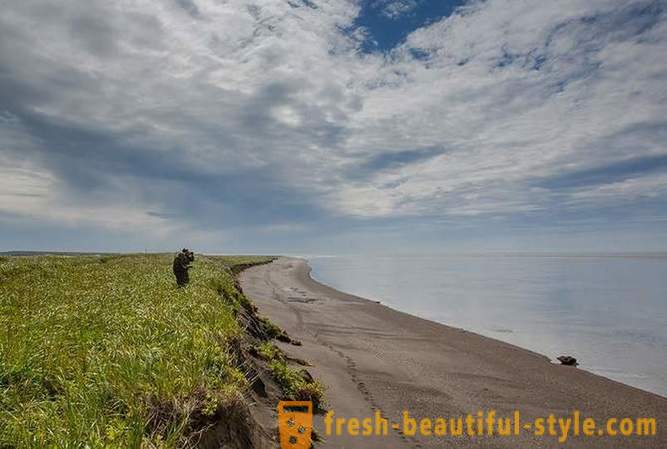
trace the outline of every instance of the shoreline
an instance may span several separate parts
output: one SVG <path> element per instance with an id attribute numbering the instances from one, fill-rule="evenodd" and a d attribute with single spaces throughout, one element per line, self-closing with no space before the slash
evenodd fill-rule
<path id="1" fill-rule="evenodd" d="M 306 272 L 301 277 L 301 281 L 312 286 L 317 289 L 348 298 L 352 297 L 361 301 L 365 301 L 371 304 L 377 304 L 387 308 L 396 313 L 403 314 L 415 319 L 424 321 L 433 324 L 443 326 L 453 331 L 457 331 L 465 333 L 469 333 L 478 337 L 488 339 L 498 344 L 509 345 L 519 350 L 527 352 L 533 355 L 542 357 L 551 363 L 557 365 L 548 355 L 492 337 L 474 331 L 444 323 L 401 310 L 399 308 L 379 300 L 375 300 L 354 294 L 345 292 L 325 283 L 325 282 L 317 279 L 312 275 L 313 269 L 307 258 L 300 258 L 306 262 L 307 268 Z M 604 376 L 599 376 L 612 381 L 617 382 L 628 387 L 637 388 L 608 378 Z M 654 395 L 655 393 L 640 389 L 638 389 Z M 597 374 L 584 370 L 592 374 Z"/>
<path id="2" fill-rule="evenodd" d="M 476 331 L 444 323 L 402 310 L 397 307 L 379 300 L 375 300 L 367 298 L 351 293 L 347 293 L 328 284 L 325 281 L 316 279 L 312 274 L 313 269 L 307 258 L 302 258 L 308 266 L 308 272 L 303 282 L 310 282 L 316 285 L 338 293 L 344 295 L 357 298 L 371 303 L 380 304 L 388 308 L 397 313 L 401 313 L 417 319 L 423 320 L 427 322 L 444 326 L 452 330 L 470 333 L 480 337 L 490 339 L 497 343 L 508 344 L 520 350 L 526 351 L 538 356 L 541 356 L 550 361 L 550 363 L 556 364 L 553 359 L 546 354 L 489 336 Z M 631 387 L 633 386 L 618 382 L 624 385 Z M 591 371 L 583 370 L 594 374 Z M 641 390 L 651 393 L 656 394 L 645 390 Z M 612 381 L 613 379 L 606 378 Z"/>
<path id="3" fill-rule="evenodd" d="M 308 360 L 313 366 L 311 372 L 328 386 L 327 398 L 331 409 L 341 416 L 372 416 L 373 410 L 380 410 L 391 419 L 396 419 L 404 409 L 417 416 L 447 416 L 492 409 L 502 413 L 518 410 L 527 417 L 558 415 L 577 410 L 602 422 L 606 417 L 649 416 L 663 423 L 667 417 L 667 398 L 576 368 L 553 364 L 547 356 L 498 340 L 408 314 L 368 299 L 342 292 L 311 277 L 312 269 L 304 259 L 281 258 L 268 265 L 251 268 L 240 275 L 243 289 L 258 307 L 260 312 L 282 327 L 293 337 L 304 342 L 302 347 L 279 345 L 288 354 Z M 515 438 L 506 439 L 466 438 L 456 442 L 457 447 L 488 447 L 501 448 L 564 447 L 555 440 L 523 434 Z M 364 440 L 364 447 L 414 447 L 421 444 L 430 447 L 447 447 L 446 441 L 397 435 L 390 438 Z M 660 432 L 655 437 L 629 437 L 622 442 L 635 447 L 664 448 L 667 440 Z M 322 447 L 350 447 L 360 443 L 351 437 L 337 437 L 324 441 Z M 577 439 L 577 447 L 609 447 L 612 439 Z M 321 430 L 322 423 L 315 421 L 316 429 Z"/>
<path id="4" fill-rule="evenodd" d="M 481 312 L 487 316 L 498 316 L 498 320 L 470 318 L 471 308 L 462 308 L 469 314 L 461 315 L 461 309 L 456 313 L 439 314 L 439 307 L 458 307 L 457 302 L 446 298 L 452 287 L 436 292 L 445 298 L 436 300 L 428 279 L 416 283 L 411 280 L 412 272 L 404 266 L 399 278 L 400 283 L 393 281 L 385 282 L 386 270 L 371 269 L 367 272 L 368 263 L 385 257 L 362 257 L 364 264 L 358 266 L 350 256 L 337 257 L 342 262 L 330 263 L 319 260 L 319 256 L 303 257 L 311 268 L 310 276 L 313 281 L 346 292 L 346 287 L 357 292 L 352 294 L 363 297 L 365 293 L 369 298 L 380 299 L 383 304 L 395 310 L 452 328 L 462 330 L 505 343 L 542 355 L 558 366 L 557 356 L 571 355 L 579 359 L 578 369 L 651 393 L 667 398 L 665 379 L 656 369 L 655 360 L 663 360 L 664 351 L 644 352 L 650 349 L 636 341 L 626 342 L 634 345 L 626 354 L 644 354 L 644 359 L 638 356 L 628 358 L 622 356 L 620 361 L 614 358 L 617 345 L 627 343 L 611 336 L 620 329 L 603 328 L 598 339 L 591 342 L 588 338 L 590 331 L 597 329 L 590 320 L 580 329 L 556 325 L 545 331 L 529 324 L 533 315 L 526 315 L 514 305 L 513 319 L 502 321 L 503 316 L 496 307 L 490 312 Z M 405 296 L 387 287 L 394 286 L 401 288 L 398 284 L 408 284 L 408 289 L 418 300 L 404 301 Z M 601 258 L 627 258 L 656 259 L 653 255 L 646 256 L 625 255 L 606 255 Z M 430 256 L 418 256 L 420 270 L 428 268 Z M 355 274 L 346 267 L 351 264 L 368 275 L 362 277 Z M 539 315 L 534 317 L 555 323 L 557 316 Z M 592 255 L 578 256 L 567 255 L 566 259 L 575 258 L 600 258 Z M 586 321 L 586 315 L 580 317 L 574 310 L 569 317 Z M 654 329 L 647 327 L 648 336 L 659 338 Z M 525 254 L 512 254 L 499 257 L 533 257 Z M 531 307 L 534 303 L 524 302 L 521 307 Z M 552 257 L 544 254 L 534 256 L 542 259 Z M 562 336 L 558 332 L 568 333 L 566 338 L 550 338 Z M 485 291 L 481 291 L 481 298 L 489 298 Z M 319 274 L 329 275 L 330 283 L 323 277 Z M 347 279 L 346 274 L 355 278 L 350 283 Z M 616 316 L 625 319 L 628 315 L 620 315 L 617 311 Z M 436 256 L 435 261 L 440 262 L 443 256 Z M 453 260 L 459 260 L 462 256 L 456 255 Z M 426 288 L 421 291 L 421 285 L 425 282 Z M 632 331 L 644 332 L 641 327 Z M 536 305 L 546 306 L 537 300 Z M 486 254 L 485 258 L 497 256 Z M 474 301 L 480 297 L 470 297 Z M 517 316 L 525 321 L 517 320 Z M 408 256 L 409 260 L 416 257 Z"/>
<path id="5" fill-rule="evenodd" d="M 497 343 L 506 344 L 512 346 L 518 350 L 526 351 L 535 355 L 543 357 L 554 365 L 560 366 L 561 364 L 555 359 L 544 353 L 524 347 L 514 343 L 509 342 L 472 330 L 444 323 L 405 311 L 388 303 L 363 297 L 352 293 L 347 293 L 332 286 L 321 280 L 318 280 L 313 274 L 313 269 L 308 258 L 302 257 L 301 259 L 305 261 L 307 266 L 307 272 L 302 279 L 303 282 L 309 283 L 336 293 L 372 303 L 380 304 L 398 313 L 402 313 L 417 319 L 424 320 L 430 323 L 438 324 L 454 330 L 473 334 L 479 337 L 489 339 Z M 577 367 L 576 369 L 580 370 L 627 387 L 632 388 L 667 399 L 667 396 L 619 381 L 585 368 Z"/>

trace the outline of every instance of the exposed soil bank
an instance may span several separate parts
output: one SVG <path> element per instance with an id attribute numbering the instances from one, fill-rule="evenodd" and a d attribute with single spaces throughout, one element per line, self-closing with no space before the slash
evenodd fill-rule
<path id="1" fill-rule="evenodd" d="M 281 258 L 270 264 L 249 268 L 240 274 L 240 281 L 245 293 L 258 307 L 259 311 L 303 343 L 302 348 L 286 344 L 279 345 L 287 354 L 307 360 L 314 365 L 309 370 L 327 385 L 328 408 L 341 417 L 367 417 L 379 409 L 392 421 L 400 422 L 402 410 L 408 410 L 415 417 L 453 417 L 493 409 L 502 417 L 520 409 L 523 422 L 550 415 L 569 416 L 575 409 L 601 423 L 611 417 L 653 417 L 657 419 L 657 435 L 652 437 L 571 437 L 562 445 L 553 437 L 537 437 L 525 431 L 519 437 L 405 437 L 396 432 L 387 437 L 329 437 L 317 446 L 325 448 L 393 448 L 416 447 L 499 448 L 610 448 L 614 447 L 667 448 L 667 435 L 663 427 L 667 420 L 667 398 L 630 387 L 573 367 L 553 365 L 546 357 L 502 342 L 399 312 L 372 301 L 343 293 L 314 281 L 310 276 L 310 269 L 303 259 Z M 315 423 L 319 435 L 324 436 L 323 417 L 319 416 Z"/>

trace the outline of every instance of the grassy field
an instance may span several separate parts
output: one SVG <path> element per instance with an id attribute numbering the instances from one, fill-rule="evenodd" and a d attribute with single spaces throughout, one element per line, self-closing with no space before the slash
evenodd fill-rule
<path id="1" fill-rule="evenodd" d="M 232 266 L 267 260 L 255 257 L 199 257 L 192 268 L 190 286 L 177 289 L 171 270 L 172 255 L 129 255 L 125 256 L 48 256 L 0 258 L 0 448 L 186 448 L 193 437 L 192 416 L 212 414 L 224 403 L 237 400 L 247 387 L 244 375 L 237 367 L 230 347 L 242 334 L 234 313 L 244 299 L 234 288 Z"/>

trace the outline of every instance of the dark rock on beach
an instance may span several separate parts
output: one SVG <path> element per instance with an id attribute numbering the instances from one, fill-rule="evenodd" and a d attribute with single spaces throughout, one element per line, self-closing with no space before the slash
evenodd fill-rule
<path id="1" fill-rule="evenodd" d="M 561 362 L 562 365 L 571 366 L 577 366 L 578 364 L 577 359 L 571 356 L 563 355 L 560 356 L 556 359 Z"/>

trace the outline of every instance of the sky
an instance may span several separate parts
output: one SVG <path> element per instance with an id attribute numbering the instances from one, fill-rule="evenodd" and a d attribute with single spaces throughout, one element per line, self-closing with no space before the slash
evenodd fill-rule
<path id="1" fill-rule="evenodd" d="M 70 0 L 66 2 L 25 0 L 5 2 L 0 19 L 0 250 L 171 251 L 187 246 L 203 252 L 314 254 L 475 252 L 484 251 L 666 251 L 667 241 L 667 2 L 635 0 L 431 0 Z"/>

